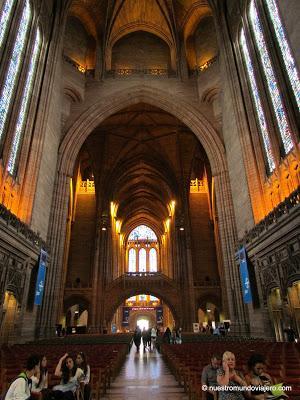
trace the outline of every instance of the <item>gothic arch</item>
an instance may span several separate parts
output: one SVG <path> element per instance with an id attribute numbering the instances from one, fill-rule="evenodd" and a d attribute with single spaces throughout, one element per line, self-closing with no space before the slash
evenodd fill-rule
<path id="1" fill-rule="evenodd" d="M 181 99 L 158 89 L 143 87 L 139 86 L 119 91 L 101 99 L 85 109 L 68 129 L 60 146 L 59 153 L 58 169 L 71 177 L 77 156 L 82 145 L 92 131 L 107 118 L 117 112 L 127 107 L 143 102 L 158 107 L 167 112 L 175 116 L 185 124 L 197 137 L 203 146 L 206 152 L 210 162 L 213 175 L 227 170 L 227 166 L 224 146 L 218 134 L 208 120 L 204 117 L 199 109 L 185 101 L 185 99 Z"/>
<path id="2" fill-rule="evenodd" d="M 106 290 L 107 298 L 109 298 L 111 302 L 106 302 L 105 307 L 105 315 L 106 321 L 111 321 L 115 312 L 122 303 L 128 298 L 132 296 L 138 295 L 142 293 L 146 294 L 150 294 L 164 301 L 164 302 L 169 308 L 174 318 L 177 323 L 181 323 L 183 317 L 181 307 L 179 300 L 180 296 L 180 292 L 177 288 L 170 284 L 164 281 L 164 286 L 155 288 L 149 290 L 148 284 L 146 283 L 139 285 L 135 288 L 130 288 L 124 289 L 122 280 L 120 280 L 117 285 L 113 282 Z"/>
<path id="3" fill-rule="evenodd" d="M 93 89 L 93 96 L 86 96 L 87 101 L 69 123 L 59 148 L 56 183 L 51 212 L 51 224 L 48 232 L 49 242 L 53 255 L 51 269 L 51 274 L 48 278 L 45 296 L 47 300 L 44 307 L 45 311 L 42 315 L 41 325 L 48 330 L 54 326 L 61 313 L 62 305 L 52 300 L 59 297 L 60 289 L 54 282 L 63 276 L 63 261 L 65 249 L 66 223 L 70 181 L 78 154 L 83 144 L 92 131 L 108 117 L 125 108 L 136 104 L 143 103 L 149 104 L 159 108 L 175 116 L 193 132 L 201 143 L 208 157 L 215 185 L 216 201 L 218 212 L 220 241 L 224 268 L 225 282 L 239 281 L 238 275 L 236 271 L 234 258 L 235 250 L 236 233 L 230 184 L 224 146 L 216 131 L 202 113 L 199 107 L 192 105 L 179 95 L 175 97 L 171 92 L 166 93 L 161 90 L 143 85 L 138 85 L 118 91 L 111 91 L 106 96 L 99 92 L 97 88 Z M 234 316 L 234 310 L 226 292 L 226 283 L 222 288 L 223 309 L 230 315 Z M 241 295 L 238 301 L 239 315 L 243 315 L 242 310 L 243 305 Z M 92 98 L 99 98 L 97 102 L 90 104 Z M 96 297 L 94 297 L 92 309 L 96 307 Z M 243 324 L 243 321 L 237 323 Z"/>

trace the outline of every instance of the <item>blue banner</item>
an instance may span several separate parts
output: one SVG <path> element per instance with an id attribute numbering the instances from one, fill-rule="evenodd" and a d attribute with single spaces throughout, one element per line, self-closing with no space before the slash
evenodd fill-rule
<path id="1" fill-rule="evenodd" d="M 247 304 L 252 302 L 252 296 L 249 277 L 247 261 L 246 251 L 244 247 L 243 247 L 238 251 L 240 266 L 240 271 L 242 287 L 243 297 L 244 303 Z"/>
<path id="2" fill-rule="evenodd" d="M 41 249 L 40 257 L 39 262 L 39 267 L 37 277 L 35 292 L 35 296 L 34 303 L 36 305 L 41 305 L 43 297 L 44 287 L 45 283 L 46 267 L 47 257 L 47 253 L 43 250 Z"/>

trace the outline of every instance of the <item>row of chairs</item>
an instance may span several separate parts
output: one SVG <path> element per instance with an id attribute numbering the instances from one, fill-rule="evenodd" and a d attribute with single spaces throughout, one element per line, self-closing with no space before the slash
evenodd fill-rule
<path id="1" fill-rule="evenodd" d="M 186 343 L 178 346 L 174 345 L 163 344 L 161 348 L 162 353 L 169 367 L 180 385 L 182 385 L 188 394 L 190 399 L 197 400 L 202 398 L 202 391 L 201 376 L 204 365 L 209 364 L 212 354 L 217 353 L 221 354 L 225 351 L 232 351 L 236 356 L 236 369 L 246 374 L 247 372 L 247 361 L 253 353 L 258 353 L 263 354 L 266 358 L 268 372 L 277 383 L 283 382 L 284 384 L 292 387 L 292 391 L 288 393 L 291 399 L 300 399 L 300 359 L 299 346 L 291 343 L 261 342 L 256 341 L 232 342 L 228 341 L 224 342 Z"/>
<path id="2" fill-rule="evenodd" d="M 91 390 L 92 398 L 98 399 L 105 394 L 111 383 L 112 379 L 116 376 L 124 361 L 128 350 L 128 344 L 99 344 L 87 345 L 83 344 L 77 345 L 65 344 L 45 345 L 36 344 L 20 345 L 15 345 L 11 347 L 2 347 L 1 351 L 0 360 L 1 371 L 0 374 L 0 390 L 1 398 L 6 392 L 10 384 L 24 367 L 26 360 L 30 354 L 36 354 L 45 355 L 47 359 L 49 386 L 53 386 L 59 383 L 59 378 L 54 376 L 54 371 L 58 361 L 63 354 L 68 353 L 74 356 L 81 351 L 85 353 L 91 369 Z"/>

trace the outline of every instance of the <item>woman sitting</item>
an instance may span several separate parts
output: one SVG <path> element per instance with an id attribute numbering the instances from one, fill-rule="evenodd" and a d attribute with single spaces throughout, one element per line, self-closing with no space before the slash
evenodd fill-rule
<path id="1" fill-rule="evenodd" d="M 219 393 L 219 400 L 240 400 L 244 399 L 243 391 L 237 390 L 233 390 L 233 387 L 241 386 L 240 387 L 246 386 L 246 383 L 241 373 L 235 370 L 235 355 L 227 350 L 223 355 L 222 361 L 222 367 L 217 370 L 217 381 L 218 385 L 232 387 L 227 390 L 221 390 L 217 393 Z"/>
<path id="2" fill-rule="evenodd" d="M 64 400 L 74 400 L 74 396 L 79 385 L 83 375 L 84 375 L 82 369 L 77 367 L 74 362 L 73 358 L 66 353 L 59 361 L 55 371 L 55 376 L 60 377 L 61 379 L 61 383 L 53 387 L 53 395 L 55 399 L 59 400 L 63 399 Z"/>
<path id="3" fill-rule="evenodd" d="M 31 378 L 32 382 L 32 387 L 31 392 L 34 398 L 35 397 L 40 398 L 44 397 L 44 394 L 46 394 L 48 386 L 48 378 L 47 359 L 45 355 L 40 358 L 40 370 Z"/>
<path id="4" fill-rule="evenodd" d="M 80 385 L 84 400 L 89 400 L 90 398 L 91 391 L 90 382 L 90 366 L 87 364 L 87 360 L 85 355 L 83 352 L 79 352 L 76 357 L 76 366 L 82 370 L 83 371 L 83 375 L 80 379 Z"/>
<path id="5" fill-rule="evenodd" d="M 275 400 L 284 399 L 288 397 L 279 387 L 282 384 L 277 384 L 277 389 L 275 394 L 270 387 L 274 385 L 274 383 L 270 375 L 265 372 L 266 367 L 265 360 L 264 356 L 260 354 L 253 354 L 248 361 L 248 368 L 249 372 L 246 376 L 246 380 L 248 384 L 254 387 L 251 393 L 251 399 L 260 400 L 270 399 Z"/>

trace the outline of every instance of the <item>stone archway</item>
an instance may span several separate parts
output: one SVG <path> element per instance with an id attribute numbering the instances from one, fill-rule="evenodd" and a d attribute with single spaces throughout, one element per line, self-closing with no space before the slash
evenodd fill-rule
<path id="1" fill-rule="evenodd" d="M 175 321 L 181 326 L 183 319 L 180 297 L 180 289 L 166 278 L 162 277 L 158 286 L 156 281 L 152 282 L 147 280 L 140 281 L 135 283 L 134 281 L 128 283 L 127 287 L 124 287 L 124 282 L 121 277 L 112 282 L 107 288 L 104 295 L 104 299 L 108 299 L 104 304 L 104 313 L 106 321 L 111 321 L 117 309 L 126 299 L 141 293 L 150 294 L 164 301 L 171 311 Z"/>
<path id="2" fill-rule="evenodd" d="M 158 107 L 175 116 L 185 124 L 198 138 L 207 154 L 214 179 L 219 226 L 219 231 L 224 271 L 224 281 L 222 287 L 223 308 L 227 310 L 232 319 L 235 313 L 230 297 L 233 285 L 235 292 L 240 293 L 238 272 L 235 267 L 234 253 L 235 249 L 236 232 L 228 171 L 224 147 L 219 136 L 212 126 L 202 114 L 199 108 L 187 103 L 186 99 L 178 95 L 176 99 L 172 94 L 143 85 L 129 88 L 112 93 L 108 96 L 96 96 L 96 92 L 93 92 L 93 98 L 101 98 L 92 104 L 84 104 L 81 110 L 74 117 L 74 121 L 70 122 L 59 149 L 57 174 L 52 207 L 51 224 L 49 230 L 49 235 L 51 250 L 53 255 L 46 290 L 41 323 L 44 335 L 52 330 L 60 314 L 62 305 L 54 301 L 63 290 L 62 268 L 65 248 L 66 222 L 68 205 L 70 178 L 72 175 L 77 156 L 84 142 L 91 132 L 103 121 L 110 116 L 126 107 L 143 102 Z M 243 305 L 240 294 L 237 294 L 236 310 L 238 310 L 237 331 L 243 331 L 245 325 L 243 309 Z M 96 307 L 97 293 L 92 294 L 92 307 Z"/>

